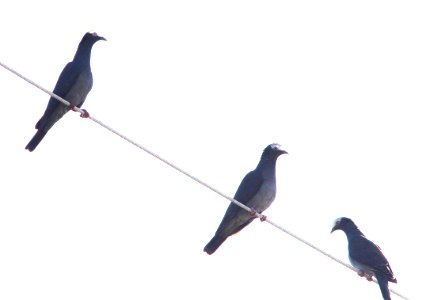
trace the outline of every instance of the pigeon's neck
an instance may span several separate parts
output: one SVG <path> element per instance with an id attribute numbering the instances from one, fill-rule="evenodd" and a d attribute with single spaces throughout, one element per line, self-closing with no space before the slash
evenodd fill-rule
<path id="1" fill-rule="evenodd" d="M 94 43 L 89 43 L 85 42 L 87 43 L 80 43 L 77 50 L 73 60 L 75 62 L 77 62 L 81 64 L 90 66 L 91 51 Z"/>
<path id="2" fill-rule="evenodd" d="M 346 234 L 348 241 L 352 239 L 354 237 L 364 236 L 364 234 L 358 229 L 359 228 L 355 226 L 353 227 L 347 228 L 344 230 Z"/>
<path id="3" fill-rule="evenodd" d="M 270 178 L 275 179 L 275 174 L 277 157 L 272 158 L 268 157 L 262 157 L 256 169 L 261 172 L 264 177 L 266 178 Z"/>

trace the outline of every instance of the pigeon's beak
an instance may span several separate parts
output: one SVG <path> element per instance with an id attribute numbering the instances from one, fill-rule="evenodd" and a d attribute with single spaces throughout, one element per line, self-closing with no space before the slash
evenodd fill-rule
<path id="1" fill-rule="evenodd" d="M 338 229 L 336 224 L 332 229 L 330 233 L 332 233 Z"/>
<path id="2" fill-rule="evenodd" d="M 95 32 L 87 32 L 90 33 L 92 36 L 96 37 L 96 41 L 101 40 L 107 41 L 105 40 L 107 39 L 99 35 Z"/>
<path id="3" fill-rule="evenodd" d="M 280 154 L 288 154 L 288 152 L 284 150 L 281 149 L 280 152 Z"/>

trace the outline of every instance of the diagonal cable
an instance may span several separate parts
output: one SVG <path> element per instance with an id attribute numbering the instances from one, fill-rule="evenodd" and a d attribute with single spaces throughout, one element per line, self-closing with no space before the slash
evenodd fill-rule
<path id="1" fill-rule="evenodd" d="M 266 216 L 252 210 L 253 209 L 228 196 L 220 191 L 194 176 L 172 163 L 146 148 L 97 119 L 90 115 L 86 117 L 130 143 L 154 157 L 181 173 L 226 199 L 227 199 L 236 205 L 253 214 L 257 217 L 299 241 L 338 263 L 350 269 L 357 273 L 357 269 L 326 252 L 300 237 L 287 230 L 281 226 L 266 218 Z M 68 106 L 72 105 L 69 102 L 39 85 L 3 63 L 0 61 L 1 66 L 30 84 L 41 90 L 62 103 Z M 409 298 L 390 288 L 389 291 L 405 300 L 409 300 Z M 81 109 L 73 106 L 73 110 L 82 114 L 82 115 L 87 113 L 87 111 Z M 377 283 L 377 279 L 373 278 L 373 282 Z"/>

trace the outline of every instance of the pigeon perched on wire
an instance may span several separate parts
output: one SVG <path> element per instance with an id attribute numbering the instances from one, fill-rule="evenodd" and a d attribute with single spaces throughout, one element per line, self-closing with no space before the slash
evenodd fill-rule
<path id="1" fill-rule="evenodd" d="M 37 132 L 25 148 L 31 152 L 34 150 L 54 124 L 66 114 L 71 109 L 75 107 L 80 108 L 84 102 L 93 85 L 93 79 L 90 64 L 90 60 L 92 47 L 97 41 L 106 39 L 94 33 L 87 32 L 83 37 L 79 44 L 73 60 L 67 64 L 61 73 L 53 91 L 53 93 L 68 101 L 72 105 L 68 106 L 51 97 L 49 101 L 46 109 L 43 115 L 36 125 Z M 88 117 L 87 112 L 80 116 Z"/>
<path id="2" fill-rule="evenodd" d="M 397 282 L 389 263 L 378 246 L 366 238 L 364 234 L 362 233 L 351 219 L 344 217 L 337 218 L 332 229 L 331 233 L 337 230 L 341 230 L 345 232 L 348 240 L 349 259 L 352 265 L 357 269 L 360 276 L 365 276 L 371 282 L 373 274 L 376 278 L 378 283 L 384 300 L 391 300 L 390 293 L 388 286 L 388 282 L 398 283 Z"/>
<path id="3" fill-rule="evenodd" d="M 260 161 L 255 169 L 247 174 L 242 181 L 234 197 L 234 199 L 253 209 L 251 213 L 233 203 L 230 204 L 214 236 L 209 243 L 205 246 L 204 251 L 209 254 L 214 253 L 223 242 L 230 236 L 238 232 L 252 222 L 256 217 L 256 212 L 260 214 L 271 205 L 275 198 L 276 192 L 276 162 L 278 157 L 282 154 L 287 154 L 287 152 L 281 149 L 279 144 L 271 144 L 265 148 L 261 157 Z"/>

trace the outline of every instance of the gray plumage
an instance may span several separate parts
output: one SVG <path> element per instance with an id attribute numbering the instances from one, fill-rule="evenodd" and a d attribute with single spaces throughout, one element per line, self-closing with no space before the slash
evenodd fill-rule
<path id="1" fill-rule="evenodd" d="M 288 153 L 280 149 L 280 145 L 276 144 L 271 144 L 265 148 L 261 157 L 260 161 L 255 169 L 247 174 L 243 179 L 234 197 L 234 199 L 251 208 L 261 213 L 269 207 L 275 198 L 276 192 L 276 162 L 278 157 L 282 154 Z M 221 244 L 230 236 L 238 232 L 252 222 L 257 217 L 249 212 L 232 203 L 231 202 L 212 240 L 205 246 L 204 251 L 209 254 L 214 253 Z"/>
<path id="2" fill-rule="evenodd" d="M 388 286 L 388 282 L 396 283 L 397 282 L 389 263 L 378 246 L 366 238 L 364 234 L 362 233 L 351 219 L 343 217 L 336 220 L 331 232 L 338 230 L 344 231 L 348 240 L 349 259 L 352 265 L 359 270 L 360 275 L 366 275 L 368 278 L 374 275 L 376 278 L 378 283 L 384 300 L 391 300 L 390 294 Z"/>
<path id="3" fill-rule="evenodd" d="M 86 33 L 83 37 L 79 45 L 73 60 L 67 64 L 61 73 L 53 91 L 53 93 L 68 101 L 72 105 L 80 108 L 84 102 L 93 85 L 93 79 L 90 65 L 91 49 L 95 42 L 106 39 L 94 33 Z M 37 132 L 25 148 L 31 152 L 34 150 L 54 124 L 66 114 L 70 108 L 51 96 L 46 109 L 42 117 L 37 123 L 35 127 Z"/>

